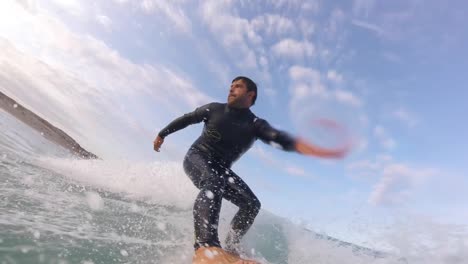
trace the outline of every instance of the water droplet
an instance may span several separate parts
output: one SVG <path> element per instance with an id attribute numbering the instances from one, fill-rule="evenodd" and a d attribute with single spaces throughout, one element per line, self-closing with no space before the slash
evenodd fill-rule
<path id="1" fill-rule="evenodd" d="M 121 250 L 120 252 L 122 256 L 128 257 L 126 256 L 128 256 L 128 252 L 125 250 Z"/>
<path id="2" fill-rule="evenodd" d="M 157 228 L 162 231 L 166 230 L 166 224 L 161 222 L 159 223 L 157 223 Z"/>
<path id="3" fill-rule="evenodd" d="M 87 192 L 86 195 L 86 201 L 91 209 L 95 211 L 102 210 L 104 206 L 104 202 L 103 200 L 98 193 L 92 192 Z"/>
<path id="4" fill-rule="evenodd" d="M 141 211 L 141 209 L 138 205 L 134 204 L 132 204 L 130 208 L 130 211 L 134 213 L 137 213 Z"/>
<path id="5" fill-rule="evenodd" d="M 205 192 L 205 194 L 209 199 L 213 199 L 214 197 L 214 196 L 213 192 L 212 192 L 208 190 Z"/>

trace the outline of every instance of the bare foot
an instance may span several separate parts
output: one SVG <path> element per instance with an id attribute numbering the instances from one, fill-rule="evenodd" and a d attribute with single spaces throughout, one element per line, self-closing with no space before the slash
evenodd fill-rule
<path id="1" fill-rule="evenodd" d="M 261 264 L 256 261 L 243 259 L 233 254 L 227 252 L 221 248 L 217 247 L 200 247 L 195 253 L 193 260 L 193 264 Z"/>

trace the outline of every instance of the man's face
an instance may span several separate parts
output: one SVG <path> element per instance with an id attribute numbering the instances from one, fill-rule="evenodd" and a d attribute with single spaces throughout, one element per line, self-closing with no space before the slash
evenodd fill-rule
<path id="1" fill-rule="evenodd" d="M 251 103 L 251 99 L 252 95 L 253 92 L 249 92 L 244 81 L 240 79 L 241 80 L 234 81 L 231 85 L 229 92 L 229 94 L 227 100 L 228 105 L 233 107 L 242 108 L 246 108 L 250 107 Z"/>

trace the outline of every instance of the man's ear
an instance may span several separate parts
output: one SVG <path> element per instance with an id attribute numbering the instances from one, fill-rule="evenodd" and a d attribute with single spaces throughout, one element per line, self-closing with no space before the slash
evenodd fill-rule
<path id="1" fill-rule="evenodd" d="M 247 95 L 251 100 L 252 102 L 255 95 L 255 92 L 253 91 L 249 91 L 248 90 Z"/>

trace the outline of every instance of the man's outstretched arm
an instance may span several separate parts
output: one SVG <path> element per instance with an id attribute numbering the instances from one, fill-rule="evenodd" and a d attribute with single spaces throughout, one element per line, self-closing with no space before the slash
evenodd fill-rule
<path id="1" fill-rule="evenodd" d="M 274 128 L 265 120 L 261 119 L 257 119 L 255 122 L 257 135 L 259 139 L 268 144 L 274 143 L 280 145 L 283 150 L 290 151 L 295 151 L 295 140 L 292 136 L 285 132 Z"/>
<path id="2" fill-rule="evenodd" d="M 348 145 L 335 149 L 326 149 L 312 144 L 306 141 L 299 138 L 295 138 L 283 131 L 274 128 L 266 121 L 262 119 L 258 119 L 256 122 L 257 128 L 257 133 L 259 138 L 263 141 L 267 143 L 273 142 L 280 145 L 284 150 L 289 151 L 295 151 L 301 154 L 319 157 L 328 158 L 341 158 L 345 156 L 350 150 L 350 146 Z"/>
<path id="3" fill-rule="evenodd" d="M 153 142 L 154 148 L 155 151 L 159 152 L 160 148 L 164 141 L 164 138 L 167 136 L 192 124 L 198 123 L 208 118 L 209 111 L 208 111 L 210 104 L 198 107 L 195 111 L 183 115 L 174 120 L 159 132 L 157 136 Z"/>

